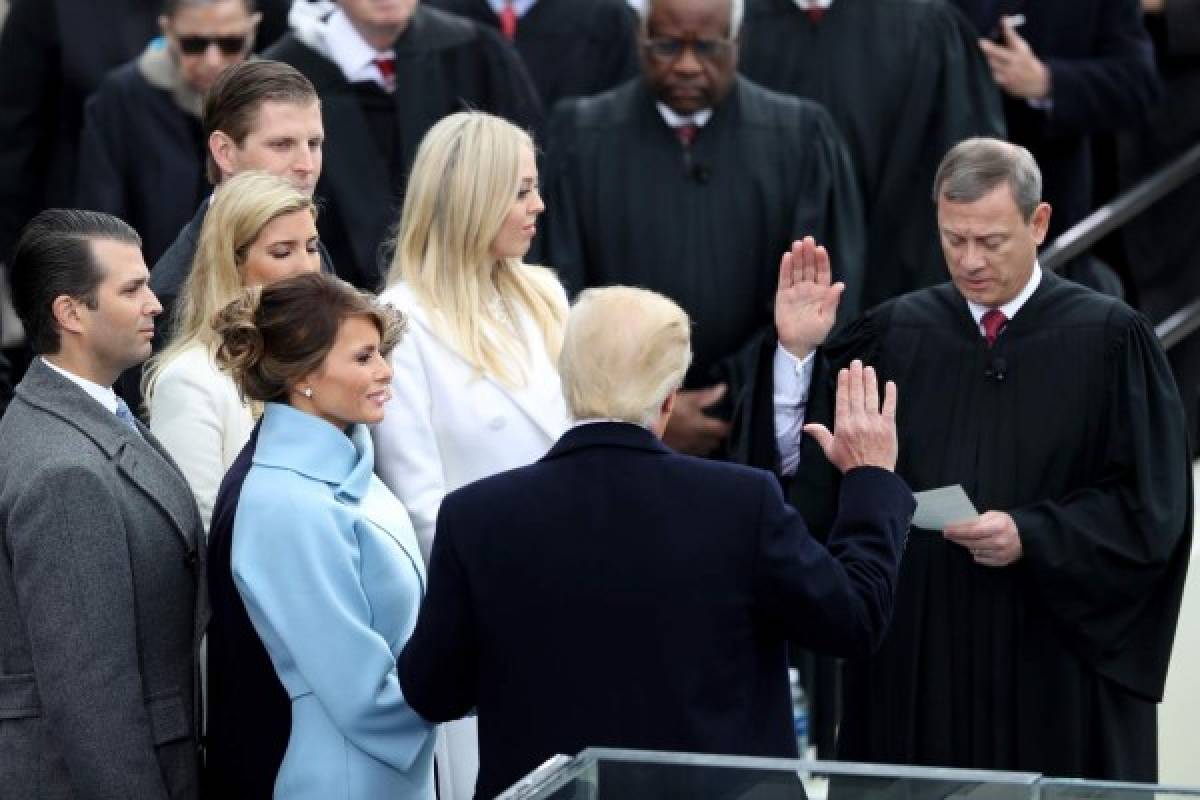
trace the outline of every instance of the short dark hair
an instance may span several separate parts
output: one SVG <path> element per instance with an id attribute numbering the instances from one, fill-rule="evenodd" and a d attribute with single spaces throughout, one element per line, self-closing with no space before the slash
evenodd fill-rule
<path id="1" fill-rule="evenodd" d="M 168 17 L 172 17 L 178 12 L 181 7 L 211 5 L 222 0 L 163 0 L 162 15 Z M 256 10 L 256 4 L 255 0 L 240 0 L 249 14 L 253 14 Z"/>
<path id="2" fill-rule="evenodd" d="M 64 295 L 79 299 L 91 308 L 96 308 L 96 289 L 105 277 L 104 267 L 97 261 L 91 242 L 98 239 L 115 241 L 141 247 L 141 239 L 134 229 L 120 219 L 106 213 L 69 209 L 49 209 L 39 213 L 23 229 L 13 252 L 9 269 L 14 307 L 24 326 L 30 346 L 36 354 L 54 354 L 60 350 L 61 340 L 52 309 L 55 299 Z"/>
<path id="3" fill-rule="evenodd" d="M 373 323 L 381 337 L 380 350 L 386 357 L 398 342 L 405 328 L 405 318 L 396 310 L 379 302 L 375 297 L 333 276 L 321 273 L 306 273 L 281 280 L 266 286 L 247 289 L 242 296 L 217 313 L 213 323 L 217 338 L 216 363 L 230 373 L 244 400 L 265 402 L 285 402 L 294 383 L 320 367 L 333 346 L 343 321 L 352 317 L 364 317 Z"/>
<path id="4" fill-rule="evenodd" d="M 299 105 L 319 104 L 319 97 L 313 84 L 295 68 L 281 62 L 266 60 L 249 60 L 229 67 L 223 71 L 205 95 L 202 120 L 206 145 L 206 170 L 209 181 L 214 185 L 220 183 L 221 173 L 206 142 L 218 129 L 227 135 L 240 147 L 255 125 L 258 113 L 264 103 L 271 102 Z"/>

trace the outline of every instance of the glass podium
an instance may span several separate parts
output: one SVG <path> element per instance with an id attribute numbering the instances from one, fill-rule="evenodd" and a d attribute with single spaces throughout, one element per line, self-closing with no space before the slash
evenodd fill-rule
<path id="1" fill-rule="evenodd" d="M 591 748 L 573 757 L 557 755 L 501 795 L 499 800 L 644 800 L 663 798 L 695 800 L 953 800 L 1200 800 L 1200 788 L 1050 779 L 1038 774 L 819 761 L 796 760 Z"/>

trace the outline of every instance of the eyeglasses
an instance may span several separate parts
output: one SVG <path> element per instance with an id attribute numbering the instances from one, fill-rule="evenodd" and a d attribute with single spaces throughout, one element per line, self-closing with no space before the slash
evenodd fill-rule
<path id="1" fill-rule="evenodd" d="M 212 36 L 194 35 L 178 36 L 177 40 L 182 53 L 188 55 L 200 55 L 206 52 L 210 46 L 215 44 L 224 55 L 229 56 L 238 55 L 247 49 L 248 35 L 242 34 L 240 35 L 228 35 Z"/>
<path id="2" fill-rule="evenodd" d="M 690 46 L 696 58 L 707 61 L 716 61 L 724 58 L 733 50 L 734 39 L 683 39 L 671 37 L 655 37 L 643 40 L 643 47 L 652 58 L 664 62 L 673 62 L 682 56 L 686 48 Z"/>

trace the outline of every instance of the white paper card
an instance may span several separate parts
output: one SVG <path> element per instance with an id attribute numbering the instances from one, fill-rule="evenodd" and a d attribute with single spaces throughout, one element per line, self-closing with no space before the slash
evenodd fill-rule
<path id="1" fill-rule="evenodd" d="M 941 532 L 949 524 L 972 521 L 980 516 L 960 484 L 914 493 L 917 506 L 912 522 L 913 526 Z"/>

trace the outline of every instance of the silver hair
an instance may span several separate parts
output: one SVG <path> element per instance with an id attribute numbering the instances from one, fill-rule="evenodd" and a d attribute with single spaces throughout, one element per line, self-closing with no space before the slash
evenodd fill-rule
<path id="1" fill-rule="evenodd" d="M 730 0 L 731 11 L 730 18 L 729 39 L 737 38 L 744 18 L 745 6 L 745 0 Z M 647 21 L 653 7 L 655 0 L 644 0 L 638 4 L 641 29 L 643 33 L 646 31 Z"/>
<path id="2" fill-rule="evenodd" d="M 938 168 L 933 185 L 933 199 L 936 204 L 940 197 L 955 203 L 973 203 L 1003 184 L 1009 185 L 1017 207 L 1025 221 L 1029 221 L 1041 200 L 1042 176 L 1039 168 L 1031 153 L 1024 147 L 997 139 L 978 137 L 965 140 L 956 145 L 946 154 Z"/>

